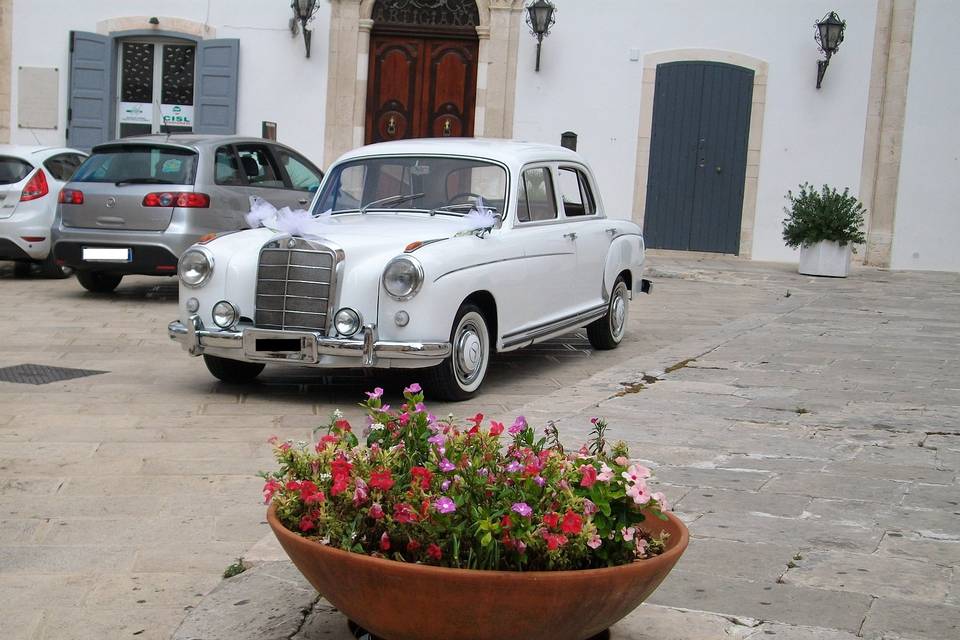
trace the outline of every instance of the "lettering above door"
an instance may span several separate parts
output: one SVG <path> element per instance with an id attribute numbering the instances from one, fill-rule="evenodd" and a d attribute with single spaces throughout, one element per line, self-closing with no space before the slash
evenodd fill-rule
<path id="1" fill-rule="evenodd" d="M 472 137 L 475 111 L 478 44 L 476 40 L 418 37 L 374 33 L 371 39 L 370 66 L 368 80 L 366 128 L 365 143 L 370 143 L 411 138 L 436 137 Z"/>

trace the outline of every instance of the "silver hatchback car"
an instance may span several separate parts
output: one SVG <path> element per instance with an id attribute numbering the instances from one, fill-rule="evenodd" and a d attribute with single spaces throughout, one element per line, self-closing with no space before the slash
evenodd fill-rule
<path id="1" fill-rule="evenodd" d="M 60 192 L 58 210 L 52 231 L 54 258 L 59 265 L 75 268 L 80 284 L 92 292 L 109 292 L 116 288 L 125 274 L 176 275 L 178 259 L 184 250 L 207 234 L 246 228 L 245 215 L 249 210 L 249 196 L 259 196 L 277 207 L 305 208 L 321 182 L 322 172 L 295 150 L 273 141 L 255 138 L 185 134 L 126 138 L 94 147 L 91 154 Z"/>

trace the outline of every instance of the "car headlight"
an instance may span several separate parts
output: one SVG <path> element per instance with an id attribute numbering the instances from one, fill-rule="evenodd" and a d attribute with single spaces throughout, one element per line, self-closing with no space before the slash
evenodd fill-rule
<path id="1" fill-rule="evenodd" d="M 207 248 L 195 246 L 187 250 L 181 257 L 178 263 L 178 274 L 181 280 L 186 286 L 195 288 L 203 285 L 209 278 L 213 272 L 214 264 L 213 256 Z"/>
<path id="2" fill-rule="evenodd" d="M 336 330 L 339 335 L 347 337 L 354 335 L 361 327 L 361 320 L 358 312 L 351 308 L 345 307 L 337 311 L 334 317 L 334 325 Z"/>
<path id="3" fill-rule="evenodd" d="M 390 296 L 399 301 L 407 300 L 415 296 L 422 285 L 424 278 L 424 274 L 422 266 L 418 260 L 408 255 L 402 255 L 394 258 L 388 263 L 383 273 L 382 282 L 384 288 Z"/>
<path id="4" fill-rule="evenodd" d="M 225 300 L 221 300 L 215 304 L 212 310 L 212 318 L 214 323 L 221 329 L 228 329 L 235 325 L 239 318 L 239 311 L 235 305 Z"/>

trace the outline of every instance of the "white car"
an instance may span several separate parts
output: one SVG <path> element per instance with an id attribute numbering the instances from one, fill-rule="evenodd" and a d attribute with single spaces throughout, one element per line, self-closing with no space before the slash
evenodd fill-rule
<path id="1" fill-rule="evenodd" d="M 51 254 L 51 228 L 55 216 L 61 188 L 88 155 L 76 149 L 12 145 L 0 145 L 0 259 L 17 261 L 15 272 L 21 275 L 29 271 L 31 263 L 40 263 L 46 275 L 59 276 L 64 272 L 56 265 Z"/>
<path id="2" fill-rule="evenodd" d="M 483 382 L 492 352 L 514 350 L 585 326 L 595 348 L 614 349 L 624 337 L 629 302 L 637 292 L 650 292 L 651 282 L 642 278 L 644 246 L 640 228 L 632 222 L 607 217 L 592 172 L 581 156 L 563 147 L 497 140 L 427 139 L 374 144 L 345 154 L 328 171 L 308 213 L 260 207 L 247 219 L 259 228 L 223 234 L 189 248 L 180 259 L 180 319 L 171 323 L 167 332 L 192 355 L 203 355 L 210 373 L 226 382 L 249 382 L 270 362 L 316 367 L 423 368 L 429 394 L 454 401 L 472 397 Z"/>

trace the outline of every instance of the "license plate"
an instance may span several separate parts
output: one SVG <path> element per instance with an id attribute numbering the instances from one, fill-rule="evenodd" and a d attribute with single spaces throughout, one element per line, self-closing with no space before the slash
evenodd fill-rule
<path id="1" fill-rule="evenodd" d="M 244 331 L 243 342 L 244 352 L 250 358 L 259 360 L 282 361 L 305 363 L 318 363 L 318 358 L 316 337 L 310 333 L 298 332 L 249 329 Z"/>
<path id="2" fill-rule="evenodd" d="M 132 248 L 114 248 L 92 247 L 84 247 L 82 251 L 82 256 L 84 261 L 102 262 L 115 262 L 128 263 L 132 261 Z"/>

